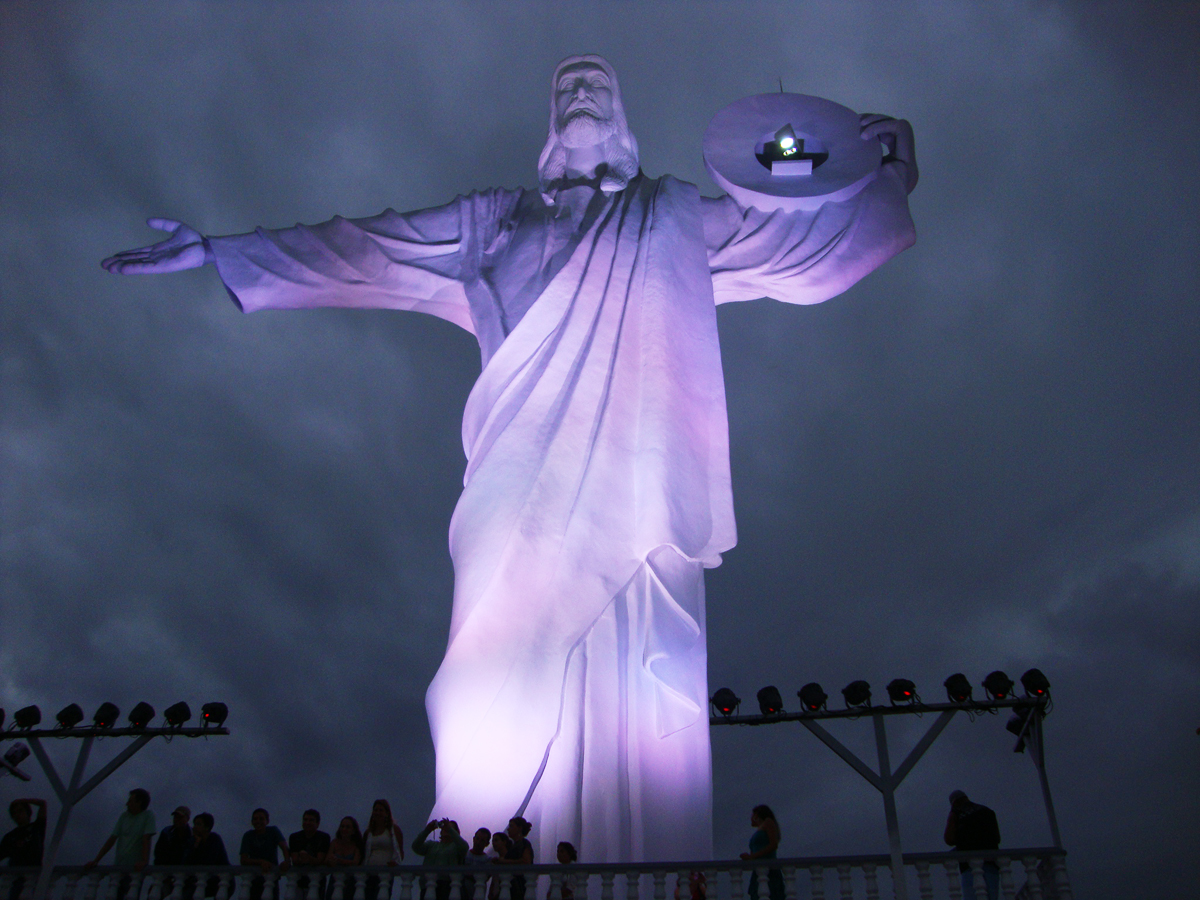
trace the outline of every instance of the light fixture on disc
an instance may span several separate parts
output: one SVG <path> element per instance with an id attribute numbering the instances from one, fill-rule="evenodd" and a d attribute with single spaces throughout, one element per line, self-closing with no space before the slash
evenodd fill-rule
<path id="1" fill-rule="evenodd" d="M 715 182 L 742 206 L 768 211 L 816 210 L 824 203 L 848 200 L 862 190 L 878 173 L 883 155 L 879 140 L 862 140 L 858 113 L 839 104 L 818 97 L 787 93 L 770 93 L 743 98 L 718 111 L 709 124 L 703 137 L 703 153 L 707 170 Z M 777 159 L 781 133 L 795 140 L 801 164 Z"/>

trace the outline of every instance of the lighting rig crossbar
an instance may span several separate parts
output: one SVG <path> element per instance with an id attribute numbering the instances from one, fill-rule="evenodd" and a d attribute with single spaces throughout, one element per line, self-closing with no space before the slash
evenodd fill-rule
<path id="1" fill-rule="evenodd" d="M 1018 737 L 1014 752 L 1023 752 L 1027 746 L 1038 772 L 1054 847 L 1063 847 L 1045 769 L 1042 721 L 1050 708 L 1049 682 L 1039 670 L 1031 669 L 1021 677 L 1026 696 L 1013 697 L 1013 682 L 1000 671 L 989 674 L 983 684 L 989 698 L 979 701 L 972 699 L 972 687 L 960 673 L 950 677 L 945 683 L 950 703 L 922 703 L 911 680 L 897 679 L 887 686 L 891 705 L 871 705 L 870 686 L 864 681 L 853 682 L 842 691 L 847 708 L 830 710 L 826 705 L 828 697 L 817 683 L 808 684 L 798 692 L 803 709 L 798 712 L 784 712 L 781 694 L 774 685 L 757 692 L 761 715 L 735 715 L 741 700 L 728 688 L 720 688 L 709 701 L 715 713 L 710 718 L 710 725 L 759 726 L 793 722 L 801 724 L 882 794 L 888 835 L 894 889 L 897 900 L 907 900 L 907 888 L 895 798 L 897 788 L 957 713 L 995 713 L 1004 708 L 1014 712 L 1006 728 Z M 892 768 L 884 718 L 894 715 L 919 715 L 928 713 L 938 715 L 899 766 Z M 872 721 L 876 744 L 878 772 L 824 728 L 818 720 L 868 718 Z"/>
<path id="2" fill-rule="evenodd" d="M 48 894 L 56 856 L 74 808 L 78 803 L 135 754 L 155 738 L 228 736 L 231 732 L 223 725 L 228 711 L 223 703 L 207 703 L 202 708 L 202 726 L 188 728 L 185 724 L 192 717 L 187 703 L 180 702 L 170 707 L 163 714 L 168 724 L 164 726 L 149 727 L 147 723 L 155 717 L 154 709 L 147 703 L 139 703 L 129 715 L 128 727 L 113 727 L 120 712 L 114 704 L 105 703 L 97 711 L 92 725 L 80 726 L 84 714 L 77 704 L 70 704 L 57 714 L 58 727 L 41 729 L 41 712 L 35 705 L 16 711 L 9 729 L 0 731 L 0 741 L 27 741 L 61 804 L 52 837 L 44 852 L 41 870 L 32 900 L 45 900 Z M 77 738 L 82 740 L 69 781 L 65 784 L 42 744 L 42 738 Z M 104 766 L 84 782 L 84 773 L 94 741 L 103 738 L 136 738 Z M 0 709 L 0 725 L 4 712 Z"/>

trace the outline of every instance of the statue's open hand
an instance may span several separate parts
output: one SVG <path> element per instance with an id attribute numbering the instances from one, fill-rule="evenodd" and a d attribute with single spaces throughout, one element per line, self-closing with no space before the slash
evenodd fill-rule
<path id="1" fill-rule="evenodd" d="M 163 218 L 149 218 L 146 223 L 151 227 L 172 233 L 170 237 L 151 246 L 120 252 L 102 261 L 101 266 L 111 273 L 122 274 L 161 274 L 199 267 L 209 261 L 203 237 L 200 233 L 183 223 Z"/>
<path id="2" fill-rule="evenodd" d="M 915 154 L 915 143 L 912 127 L 908 121 L 879 114 L 869 113 L 860 116 L 861 137 L 865 140 L 874 139 L 880 140 L 888 152 L 884 164 L 895 164 L 901 168 L 907 192 L 911 193 L 917 183 L 919 175 Z"/>

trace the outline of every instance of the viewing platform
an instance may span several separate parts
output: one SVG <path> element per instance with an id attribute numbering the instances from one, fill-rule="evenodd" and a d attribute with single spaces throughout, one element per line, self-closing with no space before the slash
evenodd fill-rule
<path id="1" fill-rule="evenodd" d="M 215 879 L 213 900 L 249 900 L 253 880 L 263 878 L 261 900 L 322 900 L 322 886 L 328 876 L 330 884 L 324 900 L 365 900 L 369 880 L 378 879 L 378 900 L 421 900 L 424 881 L 424 900 L 437 900 L 436 882 L 449 882 L 445 900 L 486 900 L 491 893 L 483 878 L 497 879 L 496 900 L 513 900 L 512 879 L 526 877 L 525 900 L 740 900 L 747 897 L 750 872 L 758 879 L 758 898 L 769 899 L 768 870 L 777 868 L 783 874 L 784 900 L 876 900 L 897 896 L 888 854 L 828 857 L 782 858 L 768 862 L 714 861 L 626 864 L 589 864 L 486 867 L 308 867 L 264 873 L 258 867 L 149 867 L 138 873 L 129 867 L 58 866 L 54 869 L 48 896 L 54 900 L 116 900 L 123 879 L 129 878 L 127 900 L 201 900 L 211 879 Z M 903 854 L 907 895 L 926 900 L 988 900 L 983 874 L 986 865 L 998 865 L 1000 897 L 1009 900 L 1072 900 L 1063 851 L 1055 847 L 1007 849 L 967 854 L 952 852 Z M 12 868 L 0 873 L 0 898 L 8 897 L 15 878 L 24 876 L 29 893 L 41 870 Z M 964 897 L 960 869 L 964 862 L 974 874 L 974 896 Z M 300 879 L 307 879 L 306 889 L 300 890 Z"/>

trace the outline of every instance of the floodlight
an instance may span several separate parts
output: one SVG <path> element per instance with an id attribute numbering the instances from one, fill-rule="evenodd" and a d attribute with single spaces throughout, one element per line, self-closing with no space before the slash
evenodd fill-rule
<path id="1" fill-rule="evenodd" d="M 826 707 L 827 695 L 818 683 L 813 682 L 805 685 L 797 692 L 805 711 L 816 712 Z"/>
<path id="2" fill-rule="evenodd" d="M 901 678 L 897 678 L 890 682 L 886 688 L 892 705 L 913 703 L 917 700 L 917 696 L 914 683 L 910 680 Z"/>
<path id="3" fill-rule="evenodd" d="M 770 685 L 758 691 L 757 697 L 760 708 L 763 715 L 777 715 L 783 711 L 783 704 L 780 692 L 776 686 Z"/>
<path id="4" fill-rule="evenodd" d="M 870 705 L 871 693 L 869 683 L 863 680 L 859 680 L 853 682 L 842 690 L 847 708 L 858 707 L 865 707 Z"/>
<path id="5" fill-rule="evenodd" d="M 4 761 L 10 766 L 15 768 L 30 755 L 30 748 L 22 742 L 18 742 L 8 749 L 4 755 Z"/>
<path id="6" fill-rule="evenodd" d="M 798 153 L 800 148 L 797 147 L 797 138 L 794 130 L 790 124 L 786 124 L 775 133 L 775 143 L 781 153 L 782 157 L 787 158 L 793 156 Z"/>
<path id="7" fill-rule="evenodd" d="M 955 673 L 945 680 L 944 685 L 949 700 L 954 703 L 965 703 L 971 701 L 973 693 L 973 689 L 968 679 L 961 673 Z"/>
<path id="8" fill-rule="evenodd" d="M 1050 683 L 1044 674 L 1038 668 L 1031 668 L 1021 676 L 1021 682 L 1027 696 L 1040 697 L 1048 696 L 1050 687 Z"/>
<path id="9" fill-rule="evenodd" d="M 72 703 L 65 707 L 57 713 L 56 718 L 59 728 L 66 729 L 70 729 L 75 727 L 84 719 L 84 714 L 81 707 L 77 703 Z"/>
<path id="10" fill-rule="evenodd" d="M 203 704 L 201 717 L 204 727 L 218 727 L 222 725 L 227 717 L 228 713 L 227 705 L 219 702 L 210 702 Z"/>
<path id="11" fill-rule="evenodd" d="M 111 728 L 119 717 L 120 713 L 118 707 L 114 704 L 110 702 L 105 702 L 99 707 L 94 715 L 93 719 L 95 727 L 105 729 Z"/>
<path id="12" fill-rule="evenodd" d="M 13 718 L 13 723 L 16 728 L 23 730 L 28 730 L 40 724 L 42 718 L 40 710 L 36 705 L 31 705 L 23 708 L 14 713 Z"/>
<path id="13" fill-rule="evenodd" d="M 727 718 L 735 712 L 740 704 L 740 699 L 728 688 L 722 688 L 717 690 L 711 699 L 711 703 L 721 714 Z"/>
<path id="14" fill-rule="evenodd" d="M 1003 671 L 997 670 L 992 672 L 983 680 L 982 684 L 990 699 L 995 700 L 1005 700 L 1011 696 L 1013 689 L 1013 682 Z"/>
<path id="15" fill-rule="evenodd" d="M 147 725 L 155 716 L 155 709 L 148 703 L 143 701 L 138 703 L 130 713 L 128 719 L 131 727 L 135 729 L 144 729 Z"/>
<path id="16" fill-rule="evenodd" d="M 1036 708 L 1032 706 L 1015 707 L 1012 715 L 1006 725 L 1006 729 L 1013 734 L 1018 736 L 1018 740 L 1014 748 L 1014 752 L 1019 753 L 1024 751 L 1029 732 L 1028 731 L 1030 716 L 1035 713 Z"/>
<path id="17" fill-rule="evenodd" d="M 180 727 L 190 720 L 191 716 L 190 708 L 186 702 L 181 701 L 167 708 L 164 713 L 164 717 L 169 727 L 174 728 Z"/>
<path id="18" fill-rule="evenodd" d="M 5 716 L 5 712 L 3 708 L 0 708 L 0 730 L 4 729 L 3 728 L 3 724 Z"/>

